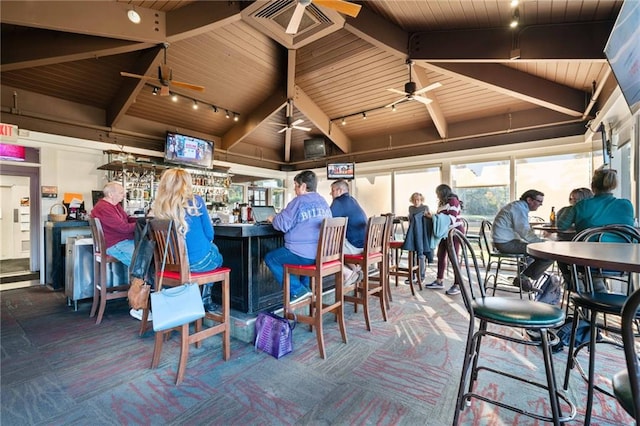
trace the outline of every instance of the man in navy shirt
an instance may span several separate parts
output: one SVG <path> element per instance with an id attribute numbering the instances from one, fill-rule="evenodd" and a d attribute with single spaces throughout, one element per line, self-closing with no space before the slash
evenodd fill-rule
<path id="1" fill-rule="evenodd" d="M 344 180 L 337 180 L 331 184 L 331 193 L 333 200 L 330 208 L 332 213 L 333 217 L 348 217 L 344 250 L 344 254 L 360 254 L 363 250 L 367 223 L 368 219 L 366 214 L 355 198 L 350 195 L 348 183 Z M 344 281 L 345 285 L 350 285 L 354 280 L 362 279 L 362 272 L 358 269 L 345 268 L 344 275 Z"/>

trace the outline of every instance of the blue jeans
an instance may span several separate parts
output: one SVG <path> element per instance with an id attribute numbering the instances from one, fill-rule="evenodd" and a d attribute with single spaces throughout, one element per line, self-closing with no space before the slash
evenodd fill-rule
<path id="1" fill-rule="evenodd" d="M 129 267 L 131 263 L 132 257 L 135 247 L 134 240 L 123 240 L 113 245 L 106 250 L 106 254 L 111 256 L 115 258 L 124 264 Z"/>
<path id="2" fill-rule="evenodd" d="M 199 261 L 192 263 L 190 261 L 190 272 L 207 272 L 221 267 L 223 262 L 223 258 L 217 246 L 212 242 L 208 253 Z M 213 283 L 208 283 L 202 287 L 202 294 L 203 304 L 211 303 L 211 290 Z"/>
<path id="3" fill-rule="evenodd" d="M 284 278 L 284 264 L 310 265 L 315 263 L 315 259 L 304 258 L 293 253 L 289 249 L 282 247 L 268 252 L 264 259 L 266 265 L 271 271 L 278 282 L 282 287 Z M 292 275 L 290 277 L 290 295 L 296 295 L 309 290 L 309 278 Z"/>

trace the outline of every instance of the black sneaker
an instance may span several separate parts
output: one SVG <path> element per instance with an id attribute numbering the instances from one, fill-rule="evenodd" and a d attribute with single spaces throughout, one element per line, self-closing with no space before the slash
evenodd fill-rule
<path id="1" fill-rule="evenodd" d="M 436 280 L 431 283 L 425 284 L 424 283 L 424 288 L 431 289 L 444 289 L 444 284 L 443 282 L 439 282 Z"/>

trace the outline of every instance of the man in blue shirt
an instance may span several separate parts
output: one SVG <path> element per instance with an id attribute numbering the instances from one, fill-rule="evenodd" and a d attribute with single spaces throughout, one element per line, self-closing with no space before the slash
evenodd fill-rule
<path id="1" fill-rule="evenodd" d="M 344 254 L 361 254 L 364 249 L 366 228 L 368 219 L 366 214 L 355 198 L 350 195 L 348 183 L 343 179 L 335 181 L 331 185 L 331 195 L 333 199 L 331 206 L 331 210 L 333 217 L 348 217 L 344 249 Z M 349 285 L 357 280 L 362 279 L 362 273 L 358 266 L 352 265 L 343 270 L 343 279 L 344 285 Z"/>

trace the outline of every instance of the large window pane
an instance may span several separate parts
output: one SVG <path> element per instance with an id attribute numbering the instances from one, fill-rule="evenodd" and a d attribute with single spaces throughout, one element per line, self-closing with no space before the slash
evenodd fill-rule
<path id="1" fill-rule="evenodd" d="M 434 212 L 437 207 L 437 198 L 435 194 L 435 189 L 441 182 L 441 172 L 439 167 L 433 167 L 425 169 L 395 172 L 394 179 L 394 192 L 395 196 L 394 203 L 394 213 L 398 216 L 407 216 L 410 203 L 408 198 L 415 192 L 420 192 L 425 198 L 425 204 Z"/>
<path id="2" fill-rule="evenodd" d="M 352 194 L 358 201 L 367 215 L 368 216 L 378 215 L 391 212 L 391 173 L 385 173 L 376 175 L 372 174 L 366 175 L 361 175 L 355 179 L 356 192 Z"/>
<path id="3" fill-rule="evenodd" d="M 452 188 L 463 203 L 462 215 L 468 220 L 470 231 L 475 232 L 479 230 L 480 222 L 484 219 L 493 220 L 500 208 L 509 202 L 509 185 L 510 179 L 509 160 L 488 162 L 472 163 L 461 165 L 452 165 L 451 170 L 453 184 Z"/>
<path id="4" fill-rule="evenodd" d="M 557 210 L 568 205 L 568 197 L 572 189 L 583 187 L 589 188 L 592 174 L 591 156 L 588 152 L 579 154 L 571 154 L 529 158 L 516 160 L 515 165 L 516 198 L 519 198 L 522 193 L 529 189 L 537 189 L 545 194 L 543 206 L 536 211 L 530 213 L 530 216 L 537 216 L 548 220 L 552 205 Z"/>

